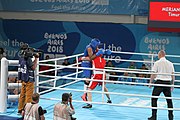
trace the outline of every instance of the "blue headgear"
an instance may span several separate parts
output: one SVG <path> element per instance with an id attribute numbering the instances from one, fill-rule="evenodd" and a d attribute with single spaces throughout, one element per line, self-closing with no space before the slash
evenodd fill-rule
<path id="1" fill-rule="evenodd" d="M 95 49 L 96 47 L 100 45 L 100 40 L 96 38 L 93 38 L 91 41 L 90 45 Z"/>

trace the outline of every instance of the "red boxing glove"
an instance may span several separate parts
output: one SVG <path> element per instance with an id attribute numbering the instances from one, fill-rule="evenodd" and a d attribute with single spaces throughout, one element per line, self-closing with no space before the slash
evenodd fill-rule
<path id="1" fill-rule="evenodd" d="M 79 59 L 78 57 L 78 62 L 82 62 L 82 57 L 80 57 Z"/>

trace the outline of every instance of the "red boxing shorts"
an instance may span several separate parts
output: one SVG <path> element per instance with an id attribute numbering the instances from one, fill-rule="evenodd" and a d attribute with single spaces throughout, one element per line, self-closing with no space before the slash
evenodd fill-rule
<path id="1" fill-rule="evenodd" d="M 102 85 L 103 81 L 102 82 L 96 81 L 91 81 L 88 87 L 92 90 L 96 88 L 97 85 Z M 94 74 L 96 75 L 92 75 L 92 79 L 95 80 L 102 80 L 103 78 L 103 74 Z"/>

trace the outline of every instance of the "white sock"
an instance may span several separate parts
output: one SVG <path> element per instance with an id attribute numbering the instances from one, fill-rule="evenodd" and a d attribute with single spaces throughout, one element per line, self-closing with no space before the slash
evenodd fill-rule
<path id="1" fill-rule="evenodd" d="M 84 90 L 88 90 L 87 89 L 88 86 L 84 84 Z M 84 93 L 86 93 L 85 91 Z"/>

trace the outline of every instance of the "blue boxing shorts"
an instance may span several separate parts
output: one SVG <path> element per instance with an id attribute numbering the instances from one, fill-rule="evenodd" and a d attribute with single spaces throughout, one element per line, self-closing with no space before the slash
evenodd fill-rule
<path id="1" fill-rule="evenodd" d="M 91 78 L 92 72 L 92 70 L 84 69 L 83 70 L 83 77 L 87 78 Z M 81 67 L 92 68 L 92 63 L 88 61 L 83 61 L 82 60 Z"/>

